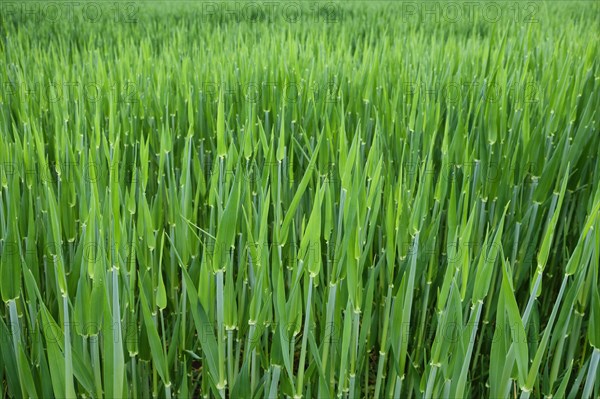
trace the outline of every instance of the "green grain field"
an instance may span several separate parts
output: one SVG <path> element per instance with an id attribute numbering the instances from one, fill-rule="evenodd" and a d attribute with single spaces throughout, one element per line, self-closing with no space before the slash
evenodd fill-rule
<path id="1" fill-rule="evenodd" d="M 154 1 L 6 2 L 0 2 L 0 346 L 0 396 L 7 398 L 600 398 L 600 7 L 598 1 L 360 1 L 234 2 Z"/>

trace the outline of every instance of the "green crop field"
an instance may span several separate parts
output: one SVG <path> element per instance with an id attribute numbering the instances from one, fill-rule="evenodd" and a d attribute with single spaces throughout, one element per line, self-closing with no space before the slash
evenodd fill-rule
<path id="1" fill-rule="evenodd" d="M 1 1 L 0 6 L 0 381 L 0 396 L 9 398 L 600 398 L 600 3 L 596 1 L 300 1 L 292 2 L 96 1 Z"/>

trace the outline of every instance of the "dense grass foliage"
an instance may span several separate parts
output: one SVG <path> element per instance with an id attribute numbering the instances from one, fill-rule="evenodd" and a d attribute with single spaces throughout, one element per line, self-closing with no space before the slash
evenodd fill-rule
<path id="1" fill-rule="evenodd" d="M 309 2 L 252 6 L 183 2 L 82 3 L 51 14 L 45 3 L 3 3 L 0 18 L 0 294 L 0 377 L 4 397 L 143 397 L 314 398 L 599 397 L 600 299 L 599 288 L 600 228 L 600 7 L 597 2 L 472 2 L 468 13 L 450 14 L 459 3 L 368 2 Z"/>

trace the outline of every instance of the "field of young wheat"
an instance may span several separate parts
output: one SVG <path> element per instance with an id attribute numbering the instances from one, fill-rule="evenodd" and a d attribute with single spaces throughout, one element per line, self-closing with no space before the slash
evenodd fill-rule
<path id="1" fill-rule="evenodd" d="M 0 294 L 0 395 L 13 398 L 543 398 L 598 398 L 600 394 L 600 7 L 597 1 L 348 1 L 306 1 L 292 2 L 224 2 L 162 1 L 0 2 Z"/>

